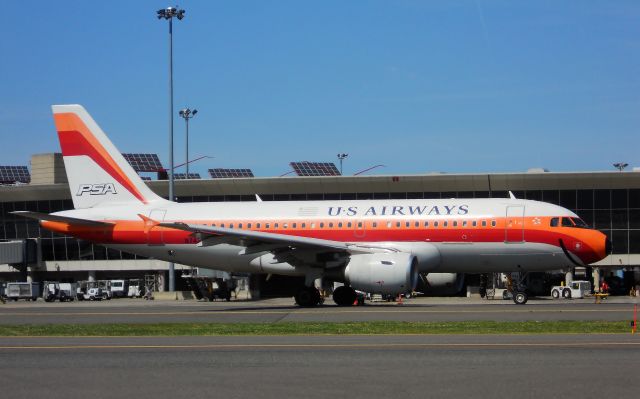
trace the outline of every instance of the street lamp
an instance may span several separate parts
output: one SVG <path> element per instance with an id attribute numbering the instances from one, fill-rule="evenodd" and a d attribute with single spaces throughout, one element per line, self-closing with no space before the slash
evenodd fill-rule
<path id="1" fill-rule="evenodd" d="M 172 23 L 174 17 L 181 21 L 184 17 L 186 11 L 177 7 L 168 7 L 157 11 L 157 19 L 164 19 L 169 21 L 169 96 L 170 100 L 169 105 L 169 186 L 169 200 L 174 201 L 174 167 L 173 144 L 173 62 L 172 39 Z M 175 292 L 175 270 L 173 262 L 169 262 L 169 292 Z"/>
<path id="2" fill-rule="evenodd" d="M 185 160 L 186 170 L 186 174 L 185 178 L 189 180 L 189 123 L 189 119 L 193 118 L 197 113 L 198 111 L 195 109 L 192 110 L 188 108 L 185 108 L 179 111 L 179 115 L 185 119 L 186 127 L 186 156 Z"/>
<path id="3" fill-rule="evenodd" d="M 613 166 L 621 171 L 628 166 L 628 163 L 620 162 L 622 163 L 614 163 Z"/>
<path id="4" fill-rule="evenodd" d="M 343 175 L 343 160 L 347 158 L 348 156 L 348 154 L 346 153 L 338 153 L 337 156 L 340 162 L 340 174 Z"/>

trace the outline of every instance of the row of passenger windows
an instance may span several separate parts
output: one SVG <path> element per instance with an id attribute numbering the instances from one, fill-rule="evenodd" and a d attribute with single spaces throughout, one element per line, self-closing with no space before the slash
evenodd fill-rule
<path id="1" fill-rule="evenodd" d="M 340 229 L 345 228 L 349 229 L 356 228 L 360 229 L 366 227 L 363 221 L 357 222 L 295 222 L 289 223 L 267 222 L 229 223 L 211 223 L 212 227 L 247 229 L 281 229 L 295 229 L 300 228 L 305 230 L 308 225 L 310 229 L 320 228 L 336 228 Z M 427 228 L 431 227 L 435 228 L 442 227 L 485 227 L 489 226 L 494 227 L 498 226 L 496 220 L 483 220 L 479 221 L 475 220 L 471 221 L 464 220 L 460 221 L 455 220 L 453 221 L 443 220 L 445 221 L 427 221 L 421 222 L 417 221 L 413 222 L 408 221 L 404 222 L 399 221 L 373 222 L 369 223 L 368 228 L 403 228 Z"/>

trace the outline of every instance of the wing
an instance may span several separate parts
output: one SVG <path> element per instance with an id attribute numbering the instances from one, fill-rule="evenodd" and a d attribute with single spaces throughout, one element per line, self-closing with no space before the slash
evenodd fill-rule
<path id="1" fill-rule="evenodd" d="M 351 243 L 329 240 L 256 231 L 217 227 L 177 222 L 171 223 L 159 223 L 158 226 L 182 230 L 190 232 L 198 239 L 200 246 L 209 246 L 223 244 L 239 245 L 245 248 L 238 253 L 245 256 L 262 252 L 272 252 L 279 261 L 295 264 L 302 264 L 323 267 L 330 267 L 342 264 L 349 255 L 380 252 L 380 248 L 365 247 Z"/>

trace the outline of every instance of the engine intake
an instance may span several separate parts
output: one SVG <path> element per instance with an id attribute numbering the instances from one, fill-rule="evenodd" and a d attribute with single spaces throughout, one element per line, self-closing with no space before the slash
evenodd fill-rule
<path id="1" fill-rule="evenodd" d="M 352 288 L 366 292 L 384 294 L 397 294 L 409 292 L 414 290 L 418 279 L 417 260 L 415 256 L 407 253 L 378 253 L 376 254 L 366 254 L 352 255 L 344 270 L 344 275 L 346 282 L 350 284 Z"/>

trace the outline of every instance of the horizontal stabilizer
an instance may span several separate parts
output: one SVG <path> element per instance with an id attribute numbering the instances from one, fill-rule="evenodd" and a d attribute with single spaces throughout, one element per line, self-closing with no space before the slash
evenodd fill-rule
<path id="1" fill-rule="evenodd" d="M 74 225 L 95 226 L 112 226 L 115 224 L 108 222 L 97 221 L 86 219 L 82 219 L 63 216 L 56 215 L 37 212 L 27 211 L 15 211 L 10 213 L 20 216 L 41 221 L 46 221 L 66 223 Z"/>

